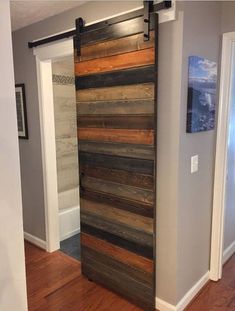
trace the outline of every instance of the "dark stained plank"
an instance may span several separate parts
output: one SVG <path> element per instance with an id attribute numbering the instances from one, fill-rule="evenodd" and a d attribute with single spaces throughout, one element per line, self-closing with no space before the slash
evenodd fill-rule
<path id="1" fill-rule="evenodd" d="M 153 234 L 153 219 L 135 214 L 128 211 L 123 211 L 125 210 L 118 209 L 110 205 L 108 205 L 104 203 L 100 203 L 83 199 L 80 200 L 81 204 L 82 210 L 95 215 L 100 216 L 115 222 L 129 226 L 134 229 L 138 229 L 143 232 L 145 232 L 149 234 Z"/>
<path id="2" fill-rule="evenodd" d="M 103 102 L 103 101 L 92 102 L 86 103 L 88 102 L 77 102 L 77 112 L 78 116 L 85 115 L 114 115 L 112 116 L 119 115 L 135 115 L 152 114 L 153 116 L 154 110 L 154 100 L 148 99 L 146 100 L 142 99 L 140 100 L 127 100 L 111 101 L 107 101 Z"/>
<path id="3" fill-rule="evenodd" d="M 94 192 L 104 193 L 123 198 L 128 200 L 141 202 L 152 205 L 154 202 L 154 195 L 153 191 L 148 190 L 121 184 L 103 180 L 85 176 L 80 180 L 82 188 L 87 189 Z"/>
<path id="4" fill-rule="evenodd" d="M 152 205 L 146 204 L 139 202 L 135 202 L 126 200 L 122 198 L 118 198 L 115 196 L 110 195 L 102 193 L 102 194 L 94 192 L 89 191 L 84 189 L 80 189 L 80 196 L 85 199 L 92 200 L 95 202 L 99 202 L 104 203 L 111 204 L 116 208 L 123 209 L 123 210 L 135 213 L 138 215 L 142 215 L 151 218 L 153 218 L 154 211 Z"/>
<path id="5" fill-rule="evenodd" d="M 118 183 L 120 183 L 136 187 L 139 187 L 144 189 L 153 190 L 154 188 L 154 183 L 153 176 L 137 174 L 134 172 L 129 172 L 125 171 L 99 167 L 81 166 L 80 167 L 80 178 L 84 177 L 82 176 L 87 176 L 101 179 Z"/>
<path id="6" fill-rule="evenodd" d="M 81 141 L 93 141 L 121 143 L 137 144 L 148 145 L 154 145 L 154 135 L 153 130 L 143 130 L 127 129 L 129 130 L 123 129 L 112 129 L 92 128 L 79 128 L 78 131 L 78 140 Z"/>
<path id="7" fill-rule="evenodd" d="M 138 116 L 104 116 L 106 115 L 97 116 L 91 115 L 93 116 L 86 115 L 88 116 L 78 116 L 77 118 L 77 122 L 78 128 L 109 128 L 130 129 L 154 129 L 154 116 L 146 115 L 145 117 L 144 115 Z"/>
<path id="8" fill-rule="evenodd" d="M 82 232 L 81 237 L 81 243 L 87 247 L 103 254 L 105 254 L 114 258 L 117 260 L 126 264 L 134 267 L 142 271 L 144 271 L 148 273 L 153 273 L 153 261 L 144 257 L 138 255 L 129 251 L 112 244 L 108 242 L 90 235 Z"/>
<path id="9" fill-rule="evenodd" d="M 80 62 L 75 64 L 75 75 L 80 76 L 93 74 L 107 72 L 129 68 L 137 67 L 154 64 L 154 58 L 155 54 L 154 52 L 154 48 L 151 48 L 138 51 L 134 51 L 127 53 L 111 56 L 109 56 L 97 59 L 85 61 Z"/>
<path id="10" fill-rule="evenodd" d="M 133 51 L 149 48 L 154 46 L 154 33 L 152 30 L 150 33 L 150 41 L 143 41 L 143 34 L 139 34 L 118 39 L 94 44 L 95 45 L 83 46 L 81 48 L 81 56 L 77 58 L 77 53 L 75 53 L 76 58 L 75 62 L 82 61 L 104 57 L 112 55 L 116 55 Z"/>
<path id="11" fill-rule="evenodd" d="M 155 155 L 154 148 L 153 146 L 140 145 L 126 144 L 114 143 L 90 142 L 84 141 L 80 141 L 79 144 L 79 150 L 84 152 L 93 153 L 97 153 L 109 155 L 120 156 L 131 158 L 136 158 L 154 160 Z"/>
<path id="12" fill-rule="evenodd" d="M 144 308 L 144 310 L 154 310 L 153 299 L 152 300 L 153 294 L 153 289 L 143 285 L 127 275 L 121 274 L 117 271 L 108 267 L 101 263 L 97 263 L 97 261 L 89 260 L 87 262 L 85 261 L 82 265 L 82 270 L 85 275 L 87 275 L 95 281 L 102 285 L 106 286 L 116 292 L 127 298 L 129 300 Z"/>
<path id="13" fill-rule="evenodd" d="M 148 175 L 153 176 L 154 172 L 153 170 L 154 168 L 154 161 L 149 160 L 137 159 L 130 159 L 123 157 L 117 157 L 113 156 L 96 154 L 81 152 L 79 152 L 79 160 L 81 165 L 88 165 L 92 167 L 101 167 L 115 169 L 120 170 L 124 170 L 137 173 L 140 174 L 144 174 Z"/>
<path id="14" fill-rule="evenodd" d="M 146 273 L 146 271 L 141 270 L 131 265 L 127 265 L 127 264 L 118 260 L 117 261 L 115 257 L 110 256 L 108 253 L 104 254 L 101 252 L 97 251 L 82 244 L 83 248 L 83 255 L 86 259 L 85 261 L 89 260 L 89 259 L 97 261 L 98 263 L 102 263 L 106 265 L 108 267 L 113 269 L 117 271 L 121 274 L 127 275 L 134 279 L 145 286 L 151 288 L 151 287 L 153 280 L 153 275 L 150 273 Z"/>
<path id="15" fill-rule="evenodd" d="M 75 82 L 76 84 L 76 90 L 80 90 L 84 89 L 104 87 L 127 85 L 147 83 L 154 82 L 155 80 L 155 69 L 153 65 L 149 65 L 151 66 L 146 66 L 129 69 L 124 69 L 122 70 L 105 73 L 96 74 L 84 76 L 76 76 Z"/>
<path id="16" fill-rule="evenodd" d="M 142 16 L 140 17 L 139 17 L 122 22 L 111 25 L 95 30 L 82 33 L 81 34 L 81 45 L 83 46 L 93 44 L 100 41 L 104 41 L 109 40 L 116 39 L 141 33 L 143 32 L 143 16 Z M 154 24 L 154 17 L 152 14 L 151 17 L 150 23 L 151 23 L 150 27 L 152 30 L 152 28 Z"/>
<path id="17" fill-rule="evenodd" d="M 148 246 L 147 244 L 143 245 L 139 243 L 131 241 L 125 238 L 116 235 L 96 227 L 92 225 L 87 224 L 83 222 L 81 224 L 81 231 L 82 233 L 86 233 L 106 241 L 110 243 L 125 249 L 129 251 L 139 255 L 147 258 L 153 260 L 153 248 Z"/>
<path id="18" fill-rule="evenodd" d="M 109 87 L 105 88 L 106 87 L 99 88 L 87 89 L 80 90 L 76 92 L 76 96 L 78 103 L 83 101 L 87 102 L 102 101 L 126 100 L 137 99 L 154 99 L 154 83 L 144 83 L 140 84 L 126 85 Z"/>

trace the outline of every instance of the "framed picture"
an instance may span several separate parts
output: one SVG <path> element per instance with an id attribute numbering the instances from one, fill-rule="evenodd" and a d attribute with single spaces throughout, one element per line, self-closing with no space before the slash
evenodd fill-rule
<path id="1" fill-rule="evenodd" d="M 15 86 L 16 102 L 17 114 L 18 134 L 19 138 L 28 139 L 28 134 L 27 117 L 26 104 L 25 89 L 25 85 L 23 84 L 16 84 Z"/>
<path id="2" fill-rule="evenodd" d="M 192 133 L 204 131 L 213 130 L 215 126 L 215 117 L 216 97 L 217 75 L 217 65 L 216 63 L 205 58 L 200 57 L 196 56 L 189 56 L 189 72 L 188 91 L 187 114 L 187 133 Z"/>

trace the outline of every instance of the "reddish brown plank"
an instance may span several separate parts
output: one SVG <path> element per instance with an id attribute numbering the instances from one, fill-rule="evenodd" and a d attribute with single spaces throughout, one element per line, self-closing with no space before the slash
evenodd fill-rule
<path id="1" fill-rule="evenodd" d="M 123 54 L 112 56 L 81 62 L 75 64 L 75 72 L 76 76 L 86 75 L 91 74 L 111 71 L 129 68 L 147 65 L 154 64 L 154 48 L 150 48 L 142 50 L 131 52 Z"/>
<path id="2" fill-rule="evenodd" d="M 81 140 L 94 141 L 115 142 L 135 144 L 152 145 L 154 145 L 154 131 L 152 130 L 136 130 L 130 129 L 126 130 L 122 129 L 113 129 L 91 128 L 81 128 L 79 129 L 78 130 L 78 139 Z"/>

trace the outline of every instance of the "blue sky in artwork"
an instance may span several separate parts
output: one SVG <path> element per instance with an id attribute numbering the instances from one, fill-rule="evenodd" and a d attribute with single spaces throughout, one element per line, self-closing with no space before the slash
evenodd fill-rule
<path id="1" fill-rule="evenodd" d="M 217 67 L 216 63 L 207 59 L 197 56 L 190 56 L 189 59 L 189 76 L 190 82 L 194 82 L 192 81 L 199 82 L 216 82 L 217 72 Z"/>

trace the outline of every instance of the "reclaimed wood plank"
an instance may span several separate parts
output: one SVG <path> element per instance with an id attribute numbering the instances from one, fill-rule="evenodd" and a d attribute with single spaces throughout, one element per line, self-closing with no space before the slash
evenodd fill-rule
<path id="1" fill-rule="evenodd" d="M 96 153 L 109 155 L 120 156 L 131 158 L 135 158 L 144 159 L 154 160 L 155 156 L 154 148 L 153 146 L 143 145 L 126 144 L 116 143 L 106 143 L 98 142 L 80 141 L 78 145 L 79 150 L 85 152 L 92 153 Z"/>
<path id="2" fill-rule="evenodd" d="M 102 179 L 108 181 L 110 181 L 124 184 L 145 189 L 152 190 L 153 192 L 154 186 L 154 181 L 153 176 L 138 174 L 134 172 L 125 171 L 121 170 L 117 170 L 108 168 L 84 166 L 80 165 L 80 178 L 82 178 L 82 176 L 87 176 Z"/>
<path id="3" fill-rule="evenodd" d="M 100 203 L 84 199 L 81 199 L 81 206 L 83 211 L 87 211 L 88 213 L 107 218 L 111 221 L 113 221 L 113 220 L 117 223 L 123 224 L 128 226 L 129 224 L 129 227 L 134 229 L 138 229 L 143 232 L 145 232 L 149 234 L 153 234 L 153 219 L 135 214 L 128 211 L 121 210 L 114 207 L 110 205 L 108 205 L 104 203 Z"/>
<path id="4" fill-rule="evenodd" d="M 143 41 L 143 34 L 139 34 L 118 39 L 109 41 L 102 42 L 91 45 L 81 47 L 81 56 L 77 56 L 76 50 L 75 52 L 75 63 L 81 61 L 100 58 L 112 55 L 116 55 L 133 51 L 149 48 L 154 46 L 154 33 L 152 30 L 150 33 L 150 41 Z"/>
<path id="5" fill-rule="evenodd" d="M 91 191 L 95 192 L 111 194 L 111 195 L 116 196 L 127 199 L 133 201 L 137 201 L 149 204 L 153 204 L 154 202 L 154 196 L 153 191 L 148 190 L 121 184 L 108 181 L 108 182 L 103 180 L 85 176 L 83 176 L 83 177 L 80 181 L 82 187 Z"/>
<path id="6" fill-rule="evenodd" d="M 146 245 L 142 245 L 138 243 L 119 236 L 106 231 L 96 227 L 92 225 L 87 224 L 83 222 L 81 222 L 81 230 L 82 234 L 83 232 L 91 235 L 106 241 L 110 243 L 120 247 L 151 260 L 153 260 L 153 248 L 148 246 L 146 243 Z"/>
<path id="7" fill-rule="evenodd" d="M 135 267 L 140 270 L 144 271 L 148 273 L 153 273 L 154 268 L 153 265 L 153 261 L 144 257 L 131 252 L 120 247 L 112 244 L 108 242 L 85 233 L 81 233 L 81 243 L 87 247 L 96 251 L 110 256 L 121 262 L 125 263 L 128 265 Z"/>
<path id="8" fill-rule="evenodd" d="M 154 52 L 154 48 L 151 48 L 138 51 L 134 51 L 127 53 L 116 55 L 109 56 L 97 59 L 85 61 L 80 62 L 75 64 L 75 75 L 80 76 L 94 74 L 107 72 L 129 68 L 144 66 L 154 64 L 154 58 L 155 54 Z"/>
<path id="9" fill-rule="evenodd" d="M 98 266 L 97 262 L 92 261 L 87 263 L 82 264 L 82 269 L 83 273 L 93 280 L 100 284 L 105 286 L 127 298 L 130 301 L 142 307 L 147 311 L 154 310 L 153 288 L 147 288 L 142 286 L 135 280 L 131 278 L 126 275 L 120 275 L 118 271 L 105 267 L 102 263 Z M 97 269 L 93 268 L 97 266 Z"/>
<path id="10" fill-rule="evenodd" d="M 84 102 L 105 101 L 123 100 L 140 99 L 154 99 L 154 83 L 144 83 L 142 84 L 125 85 L 119 86 L 114 86 L 105 88 L 105 87 L 89 89 L 85 89 L 77 91 L 76 94 L 77 101 L 79 102 L 86 101 Z"/>
<path id="11" fill-rule="evenodd" d="M 136 267 L 134 267 L 123 262 L 118 261 L 115 257 L 110 256 L 110 254 L 104 254 L 86 246 L 82 243 L 83 251 L 82 256 L 86 262 L 90 260 L 94 260 L 105 265 L 106 266 L 113 269 L 117 271 L 121 274 L 127 275 L 134 279 L 145 286 L 151 288 L 153 281 L 153 275 L 142 270 L 136 269 Z"/>
<path id="12" fill-rule="evenodd" d="M 93 115 L 86 115 L 84 116 L 78 116 L 77 119 L 77 124 L 78 128 L 108 128 L 131 129 L 154 129 L 154 117 L 153 115 L 127 116 L 123 115 L 119 116 L 113 116 L 101 115 L 97 116 Z"/>
<path id="13" fill-rule="evenodd" d="M 112 129 L 92 128 L 79 128 L 78 131 L 78 140 L 81 141 L 92 141 L 124 143 L 135 144 L 150 145 L 154 145 L 154 134 L 153 130 L 143 130 L 127 129 L 129 130 L 123 129 Z"/>
<path id="14" fill-rule="evenodd" d="M 86 189 L 80 189 L 80 196 L 85 199 L 92 200 L 95 202 L 107 203 L 112 205 L 116 208 L 123 209 L 123 210 L 135 213 L 138 215 L 142 215 L 146 217 L 153 218 L 154 211 L 153 210 L 153 205 L 148 204 L 144 203 L 138 202 L 129 201 L 123 198 L 118 197 L 107 194 L 102 193 L 102 194 L 90 191 Z"/>
<path id="15" fill-rule="evenodd" d="M 111 234 L 126 240 L 137 244 L 142 246 L 143 247 L 149 247 L 149 248 L 153 247 L 153 238 L 152 234 L 150 234 L 136 230 L 130 227 L 123 224 L 116 223 L 115 219 L 110 220 L 105 217 L 92 214 L 81 208 L 81 222 L 94 228 L 104 231 L 107 235 Z"/>
<path id="16" fill-rule="evenodd" d="M 114 115 L 112 116 L 119 115 L 144 115 L 142 114 L 153 115 L 154 113 L 154 100 L 146 100 L 143 99 L 139 100 L 130 100 L 108 101 L 104 101 L 106 102 L 100 101 L 92 102 L 86 103 L 88 102 L 77 102 L 77 112 L 78 116 L 87 115 Z"/>
<path id="17" fill-rule="evenodd" d="M 153 65 L 149 65 L 151 66 L 146 66 L 128 69 L 124 69 L 116 71 L 83 76 L 76 76 L 75 80 L 76 90 L 87 89 L 92 88 L 107 87 L 125 85 L 139 84 L 146 83 L 154 82 L 156 77 L 155 76 L 155 69 Z"/>
<path id="18" fill-rule="evenodd" d="M 135 18 L 125 21 L 121 22 L 94 30 L 92 31 L 82 32 L 80 36 L 81 44 L 83 46 L 89 45 L 93 44 L 97 42 L 111 40 L 129 36 L 141 33 L 143 32 L 143 16 Z M 155 16 L 151 15 L 150 20 L 150 29 L 152 29 L 154 24 L 154 17 Z"/>
<path id="19" fill-rule="evenodd" d="M 101 167 L 127 171 L 134 172 L 140 174 L 144 174 L 148 175 L 153 176 L 154 172 L 154 161 L 141 159 L 131 159 L 123 157 L 118 157 L 106 155 L 87 153 L 80 151 L 79 154 L 79 160 L 81 165 L 87 165 L 93 167 Z"/>

